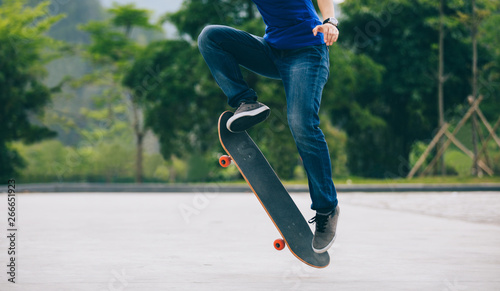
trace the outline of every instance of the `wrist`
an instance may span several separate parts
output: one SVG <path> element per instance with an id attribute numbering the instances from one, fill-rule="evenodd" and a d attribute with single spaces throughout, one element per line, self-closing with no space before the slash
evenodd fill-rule
<path id="1" fill-rule="evenodd" d="M 338 23 L 339 23 L 337 19 L 334 17 L 328 17 L 330 18 L 326 18 L 323 22 L 323 24 L 330 24 L 336 27 L 338 27 Z"/>
<path id="2" fill-rule="evenodd" d="M 337 19 L 334 17 L 329 17 L 331 18 L 327 18 L 323 21 L 323 25 L 329 24 L 333 26 L 337 29 L 338 32 L 340 32 L 339 28 L 338 27 L 338 23 L 339 23 Z"/>

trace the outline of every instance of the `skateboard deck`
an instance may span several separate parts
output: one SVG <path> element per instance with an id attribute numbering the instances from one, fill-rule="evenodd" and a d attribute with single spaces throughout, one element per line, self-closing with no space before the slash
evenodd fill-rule
<path id="1" fill-rule="evenodd" d="M 318 268 L 323 268 L 329 265 L 330 259 L 328 252 L 320 254 L 313 252 L 312 245 L 313 234 L 308 224 L 276 174 L 256 144 L 246 132 L 236 133 L 230 132 L 226 127 L 226 122 L 234 113 L 227 111 L 220 116 L 218 126 L 220 142 L 224 149 L 238 168 L 240 172 L 262 205 L 279 232 L 292 254 L 307 265 Z M 221 165 L 225 161 L 221 157 Z"/>

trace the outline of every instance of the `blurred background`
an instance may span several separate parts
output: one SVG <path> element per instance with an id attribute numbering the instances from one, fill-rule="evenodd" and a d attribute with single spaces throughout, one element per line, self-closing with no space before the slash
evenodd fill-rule
<path id="1" fill-rule="evenodd" d="M 0 0 L 0 181 L 17 178 L 18 183 L 69 182 L 146 182 L 169 183 L 236 181 L 241 179 L 236 167 L 221 171 L 217 160 L 223 152 L 218 139 L 216 124 L 220 113 L 228 109 L 225 96 L 215 83 L 197 48 L 196 38 L 207 24 L 225 24 L 262 36 L 265 26 L 252 0 L 177 0 L 173 1 L 51 0 Z M 347 0 L 335 5 L 340 24 L 340 40 L 330 50 L 331 70 L 330 79 L 324 91 L 321 111 L 322 127 L 330 147 L 335 183 L 417 182 L 433 183 L 460 182 L 500 182 L 500 94 L 500 39 L 498 33 L 500 18 L 498 0 Z M 260 100 L 272 108 L 270 119 L 249 131 L 282 179 L 294 183 L 307 183 L 301 163 L 287 124 L 284 91 L 280 81 L 270 80 L 244 71 L 247 82 L 258 92 Z M 445 147 L 443 156 L 438 149 Z"/>

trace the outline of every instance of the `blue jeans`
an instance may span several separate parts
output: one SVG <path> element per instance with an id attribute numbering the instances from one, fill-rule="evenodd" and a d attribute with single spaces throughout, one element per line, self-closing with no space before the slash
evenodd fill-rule
<path id="1" fill-rule="evenodd" d="M 287 117 L 289 125 L 307 174 L 312 204 L 311 208 L 322 213 L 332 211 L 338 205 L 337 194 L 332 180 L 331 163 L 328 148 L 324 135 L 319 126 L 320 121 L 318 116 L 323 88 L 329 76 L 329 53 L 326 45 L 311 46 L 297 49 L 285 50 L 276 49 L 269 46 L 263 38 L 226 26 L 212 25 L 206 27 L 199 36 L 198 41 L 199 48 L 217 83 L 228 98 L 228 104 L 236 109 L 242 100 L 257 100 L 257 93 L 250 88 L 244 80 L 241 72 L 240 65 L 262 76 L 282 80 L 285 89 L 287 105 Z"/>

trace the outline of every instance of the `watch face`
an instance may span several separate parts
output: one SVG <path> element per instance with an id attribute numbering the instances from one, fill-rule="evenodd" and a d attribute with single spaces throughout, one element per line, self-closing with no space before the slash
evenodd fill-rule
<path id="1" fill-rule="evenodd" d="M 338 20 L 335 18 L 329 18 L 329 22 L 335 25 L 336 27 L 338 24 Z"/>
<path id="2" fill-rule="evenodd" d="M 335 26 L 338 26 L 338 22 L 339 23 L 337 19 L 333 17 L 329 18 L 328 18 L 322 23 L 324 24 L 329 23 Z"/>

